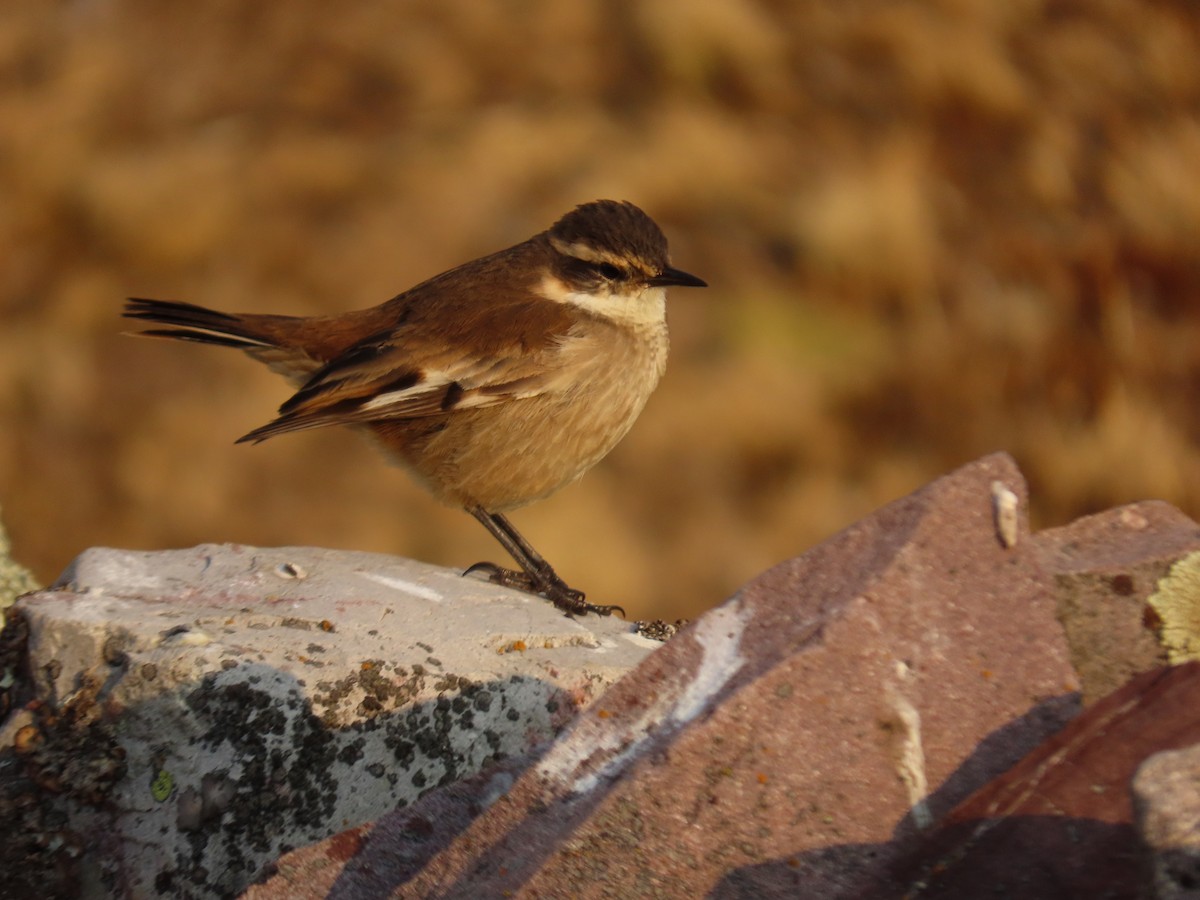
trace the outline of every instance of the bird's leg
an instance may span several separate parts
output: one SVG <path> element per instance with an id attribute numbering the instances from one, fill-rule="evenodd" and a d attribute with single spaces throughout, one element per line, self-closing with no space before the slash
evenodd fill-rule
<path id="1" fill-rule="evenodd" d="M 569 614 L 585 614 L 590 612 L 608 616 L 615 610 L 625 615 L 623 608 L 614 605 L 608 606 L 587 603 L 583 592 L 570 588 L 557 574 L 549 564 L 520 534 L 508 519 L 500 513 L 492 513 L 474 505 L 467 510 L 481 522 L 520 566 L 522 571 L 506 569 L 489 562 L 482 562 L 471 566 L 463 573 L 486 572 L 493 583 L 542 595 Z"/>

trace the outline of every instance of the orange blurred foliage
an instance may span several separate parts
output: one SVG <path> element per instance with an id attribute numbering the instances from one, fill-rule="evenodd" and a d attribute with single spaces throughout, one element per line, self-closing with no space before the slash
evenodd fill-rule
<path id="1" fill-rule="evenodd" d="M 467 515 L 439 507 L 350 432 L 311 432 L 247 449 L 231 440 L 269 419 L 288 387 L 238 354 L 123 338 L 119 309 L 125 295 L 181 299 L 226 309 L 311 314 L 372 305 L 449 266 L 525 238 L 577 203 L 605 196 L 636 201 L 665 228 L 677 263 L 713 286 L 672 296 L 673 360 L 663 384 L 626 442 L 578 484 L 514 517 L 524 532 L 591 600 L 670 620 L 716 604 L 747 578 L 946 470 L 997 448 L 1014 453 L 1032 483 L 1035 522 L 1045 526 L 1124 501 L 1157 497 L 1200 511 L 1200 416 L 1200 8 L 1188 1 L 1051 0 L 819 3 L 752 0 L 470 4 L 164 3 L 115 0 L 106 3 L 8 4 L 0 10 L 0 500 L 17 557 L 48 580 L 87 545 L 155 548 L 211 541 L 321 545 L 397 553 L 457 567 L 501 553 Z"/>

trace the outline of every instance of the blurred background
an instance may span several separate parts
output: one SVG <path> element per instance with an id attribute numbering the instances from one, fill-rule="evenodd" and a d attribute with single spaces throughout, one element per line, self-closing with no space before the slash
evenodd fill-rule
<path id="1" fill-rule="evenodd" d="M 690 615 L 719 602 L 747 579 L 944 472 L 993 450 L 1011 451 L 1031 482 L 1034 527 L 1048 527 L 1121 502 L 1160 497 L 1200 516 L 1200 7 L 1190 0 L 937 0 L 920 4 L 705 0 L 361 4 L 88 0 L 0 5 L 0 503 L 16 557 L 47 582 L 88 545 L 162 549 L 211 541 L 328 546 L 401 554 L 455 567 L 504 554 L 467 514 L 439 506 L 354 432 L 326 429 L 236 448 L 233 439 L 268 420 L 289 391 L 279 378 L 236 352 L 121 337 L 125 296 L 171 298 L 240 311 L 316 314 L 371 306 L 452 265 L 525 239 L 578 203 L 602 197 L 635 201 L 665 228 L 675 265 L 708 279 L 710 289 L 671 293 L 672 359 L 665 379 L 627 440 L 579 483 L 513 518 L 569 582 L 637 617 Z"/>

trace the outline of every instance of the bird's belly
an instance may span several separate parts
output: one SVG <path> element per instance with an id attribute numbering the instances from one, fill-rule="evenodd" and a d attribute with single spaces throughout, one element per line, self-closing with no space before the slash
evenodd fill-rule
<path id="1" fill-rule="evenodd" d="M 542 499 L 580 477 L 608 453 L 630 429 L 658 381 L 662 366 L 658 359 L 649 357 L 600 365 L 570 389 L 475 409 L 464 409 L 440 417 L 435 431 L 392 448 L 441 500 L 463 506 L 479 505 L 490 511 L 505 511 Z"/>
<path id="2" fill-rule="evenodd" d="M 471 411 L 472 420 L 453 422 L 442 434 L 457 447 L 451 462 L 432 474 L 422 473 L 450 501 L 464 505 L 477 504 L 491 511 L 510 509 L 541 499 L 582 476 L 611 450 L 628 431 L 647 398 L 626 394 L 622 397 L 594 397 L 573 400 L 539 397 L 511 402 L 500 407 Z"/>

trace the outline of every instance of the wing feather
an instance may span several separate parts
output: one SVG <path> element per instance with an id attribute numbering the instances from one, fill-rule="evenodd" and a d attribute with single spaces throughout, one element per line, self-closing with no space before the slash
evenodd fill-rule
<path id="1" fill-rule="evenodd" d="M 318 369 L 280 409 L 279 417 L 238 440 L 257 442 L 279 434 L 336 424 L 355 424 L 438 415 L 457 409 L 481 408 L 536 396 L 561 383 L 562 347 L 569 338 L 571 319 L 555 316 L 550 327 L 531 337 L 529 327 L 515 334 L 514 339 L 504 347 L 492 340 L 485 356 L 464 355 L 463 348 L 417 327 L 420 322 L 360 341 Z"/>

